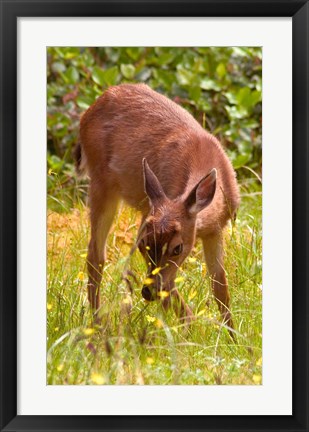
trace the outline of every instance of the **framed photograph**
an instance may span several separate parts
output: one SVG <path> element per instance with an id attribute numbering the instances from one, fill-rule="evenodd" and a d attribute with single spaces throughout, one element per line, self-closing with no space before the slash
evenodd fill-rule
<path id="1" fill-rule="evenodd" d="M 307 191 L 309 6 L 307 1 L 185 2 L 28 2 L 1 1 L 1 371 L 1 431 L 57 430 L 257 430 L 308 431 L 308 398 Z"/>

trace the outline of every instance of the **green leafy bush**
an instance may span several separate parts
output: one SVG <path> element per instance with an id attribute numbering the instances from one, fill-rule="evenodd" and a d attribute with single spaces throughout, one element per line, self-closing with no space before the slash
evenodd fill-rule
<path id="1" fill-rule="evenodd" d="M 166 95 L 189 110 L 201 125 L 218 137 L 226 149 L 239 176 L 245 176 L 248 170 L 242 168 L 247 167 L 260 175 L 262 155 L 262 52 L 261 48 L 237 47 L 201 47 L 191 48 L 169 47 L 117 47 L 101 48 L 51 47 L 47 49 L 47 118 L 48 140 L 48 170 L 54 170 L 55 160 L 58 164 L 57 181 L 51 179 L 48 185 L 50 194 L 57 200 L 59 177 L 60 184 L 73 183 L 72 150 L 77 140 L 80 114 L 87 109 L 104 90 L 110 86 L 125 82 L 144 82 L 154 89 Z"/>

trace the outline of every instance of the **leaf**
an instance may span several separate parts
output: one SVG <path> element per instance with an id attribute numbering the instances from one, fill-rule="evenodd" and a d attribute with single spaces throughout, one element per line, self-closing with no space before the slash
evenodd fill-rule
<path id="1" fill-rule="evenodd" d="M 249 54 L 248 53 L 244 47 L 233 47 L 233 54 L 238 56 L 241 57 L 245 57 Z"/>
<path id="2" fill-rule="evenodd" d="M 136 78 L 137 81 L 147 81 L 150 77 L 152 73 L 152 70 L 150 68 L 144 67 L 146 68 L 141 69 L 137 74 L 135 78 Z"/>
<path id="3" fill-rule="evenodd" d="M 219 64 L 216 69 L 216 72 L 219 78 L 222 79 L 226 74 L 226 68 L 224 64 L 225 63 L 219 63 Z"/>
<path id="4" fill-rule="evenodd" d="M 201 89 L 199 86 L 192 86 L 189 90 L 189 96 L 194 102 L 198 103 L 201 97 L 202 90 Z"/>
<path id="5" fill-rule="evenodd" d="M 247 110 L 242 107 L 232 106 L 227 106 L 226 104 L 225 108 L 231 120 L 237 119 L 241 119 L 247 116 L 248 115 Z"/>
<path id="6" fill-rule="evenodd" d="M 159 83 L 164 85 L 167 89 L 170 89 L 175 80 L 175 79 L 174 75 L 170 72 L 165 70 L 159 69 L 154 69 L 154 76 L 158 81 Z"/>
<path id="7" fill-rule="evenodd" d="M 107 85 L 110 86 L 116 84 L 118 76 L 118 67 L 116 66 L 113 67 L 105 70 L 102 69 L 97 66 L 96 65 L 93 69 L 92 73 L 92 77 L 94 81 L 95 82 L 101 86 Z"/>
<path id="8" fill-rule="evenodd" d="M 251 154 L 249 153 L 245 154 L 240 154 L 234 159 L 232 161 L 234 169 L 238 169 L 247 164 L 247 163 L 250 159 L 251 158 Z"/>
<path id="9" fill-rule="evenodd" d="M 104 71 L 100 68 L 97 66 L 96 65 L 93 69 L 92 74 L 92 79 L 93 79 L 95 83 L 100 84 L 98 85 L 103 86 L 105 83 L 104 75 Z"/>
<path id="10" fill-rule="evenodd" d="M 54 62 L 53 64 L 52 62 L 51 68 L 53 72 L 57 73 L 64 72 L 66 68 L 64 64 L 60 62 Z"/>
<path id="11" fill-rule="evenodd" d="M 191 85 L 193 84 L 195 79 L 195 75 L 190 71 L 181 66 L 177 68 L 177 72 L 176 74 L 178 82 L 181 85 Z"/>
<path id="12" fill-rule="evenodd" d="M 126 48 L 126 53 L 127 53 L 129 57 L 135 61 L 137 61 L 140 57 L 144 49 L 145 48 L 136 47 Z"/>
<path id="13" fill-rule="evenodd" d="M 231 91 L 227 92 L 225 92 L 224 95 L 228 100 L 230 104 L 235 105 L 233 104 L 237 104 L 237 97 L 235 93 Z"/>
<path id="14" fill-rule="evenodd" d="M 237 96 L 237 102 L 242 106 L 248 109 L 250 109 L 254 107 L 257 103 L 261 101 L 261 97 L 262 97 L 261 91 L 256 90 L 252 91 L 249 87 L 243 87 L 238 91 Z"/>
<path id="15" fill-rule="evenodd" d="M 251 119 L 247 119 L 242 122 L 242 128 L 254 129 L 255 128 L 259 127 L 259 123 L 253 118 L 249 118 Z"/>
<path id="16" fill-rule="evenodd" d="M 76 68 L 72 66 L 70 66 L 65 73 L 66 77 L 67 77 L 70 84 L 74 84 L 78 82 L 79 80 L 79 74 Z"/>
<path id="17" fill-rule="evenodd" d="M 155 52 L 157 56 L 156 60 L 156 64 L 161 65 L 167 65 L 171 63 L 174 59 L 176 54 L 175 53 L 174 48 L 158 47 L 156 47 L 155 50 Z"/>
<path id="18" fill-rule="evenodd" d="M 104 80 L 107 85 L 115 85 L 117 81 L 119 71 L 117 66 L 114 66 L 114 67 L 107 69 L 104 72 Z"/>
<path id="19" fill-rule="evenodd" d="M 251 105 L 252 107 L 256 105 L 257 103 L 261 102 L 262 98 L 262 92 L 259 90 L 254 90 L 251 94 Z"/>
<path id="20" fill-rule="evenodd" d="M 91 106 L 94 101 L 95 100 L 91 98 L 86 96 L 78 96 L 76 100 L 77 105 L 81 108 L 83 109 L 87 109 Z"/>
<path id="21" fill-rule="evenodd" d="M 67 59 L 72 59 L 80 55 L 80 48 L 70 47 L 65 49 L 64 58 Z"/>
<path id="22" fill-rule="evenodd" d="M 80 55 L 80 48 L 76 47 L 55 47 L 55 51 L 60 58 L 68 59 L 69 60 Z"/>
<path id="23" fill-rule="evenodd" d="M 220 90 L 220 86 L 214 81 L 211 79 L 207 77 L 206 77 L 201 80 L 200 85 L 201 89 L 206 90 L 213 90 L 218 91 Z"/>
<path id="24" fill-rule="evenodd" d="M 242 105 L 246 107 L 248 106 L 248 102 L 250 98 L 250 94 L 251 92 L 249 87 L 242 87 L 238 92 L 236 98 L 239 105 Z"/>
<path id="25" fill-rule="evenodd" d="M 121 64 L 120 69 L 123 76 L 128 79 L 132 79 L 134 77 L 135 73 L 135 69 L 134 65 L 130 64 Z"/>
<path id="26" fill-rule="evenodd" d="M 241 139 L 238 145 L 238 150 L 240 153 L 241 154 L 245 154 L 247 155 L 251 153 L 252 151 L 253 143 L 250 141 L 243 141 Z"/>
<path id="27" fill-rule="evenodd" d="M 105 55 L 106 55 L 108 60 L 113 63 L 118 63 L 122 50 L 123 49 L 119 49 L 112 47 L 108 47 L 103 51 L 105 51 Z"/>

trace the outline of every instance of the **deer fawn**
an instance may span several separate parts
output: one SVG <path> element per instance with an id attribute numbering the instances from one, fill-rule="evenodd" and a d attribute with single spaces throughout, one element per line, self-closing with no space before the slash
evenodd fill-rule
<path id="1" fill-rule="evenodd" d="M 189 254 L 194 244 L 196 236 L 202 240 L 207 267 L 211 277 L 213 292 L 224 322 L 233 329 L 230 307 L 230 297 L 223 262 L 223 244 L 222 231 L 228 220 L 234 216 L 240 200 L 238 187 L 232 166 L 216 138 L 204 130 L 188 112 L 172 101 L 143 84 L 122 84 L 108 89 L 82 116 L 80 124 L 80 139 L 75 151 L 76 166 L 80 172 L 86 167 L 90 179 L 89 200 L 90 204 L 91 236 L 88 251 L 88 296 L 93 311 L 98 311 L 100 304 L 99 286 L 106 257 L 106 241 L 120 198 L 142 213 L 142 221 L 138 236 L 137 244 L 148 266 L 148 279 L 152 283 L 142 287 L 142 295 L 148 302 L 163 297 L 163 306 L 167 309 L 171 302 L 181 319 L 189 320 L 193 318 L 193 314 L 175 287 L 174 281 L 177 270 Z"/>

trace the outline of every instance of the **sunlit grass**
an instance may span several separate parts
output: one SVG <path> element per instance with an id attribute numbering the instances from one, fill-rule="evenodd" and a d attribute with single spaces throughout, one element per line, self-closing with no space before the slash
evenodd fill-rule
<path id="1" fill-rule="evenodd" d="M 103 271 L 103 279 L 101 287 L 101 307 L 102 325 L 93 327 L 88 305 L 87 292 L 86 254 L 89 237 L 88 210 L 82 203 L 68 213 L 59 214 L 50 211 L 48 215 L 48 278 L 47 301 L 47 380 L 48 384 L 85 384 L 94 385 L 117 384 L 242 384 L 259 385 L 262 381 L 262 250 L 261 199 L 260 189 L 254 182 L 247 181 L 242 184 L 242 203 L 235 223 L 226 229 L 226 268 L 232 300 L 231 307 L 237 332 L 237 343 L 233 342 L 222 323 L 210 289 L 210 283 L 203 257 L 201 245 L 198 243 L 178 273 L 175 283 L 197 318 L 189 328 L 178 320 L 171 309 L 166 315 L 159 303 L 147 303 L 142 299 L 141 288 L 146 279 L 145 265 L 138 250 L 128 257 L 137 233 L 139 217 L 132 209 L 121 206 L 108 240 L 108 259 Z M 128 284 L 122 277 L 125 270 L 131 270 L 126 276 L 133 291 L 131 296 Z"/>

